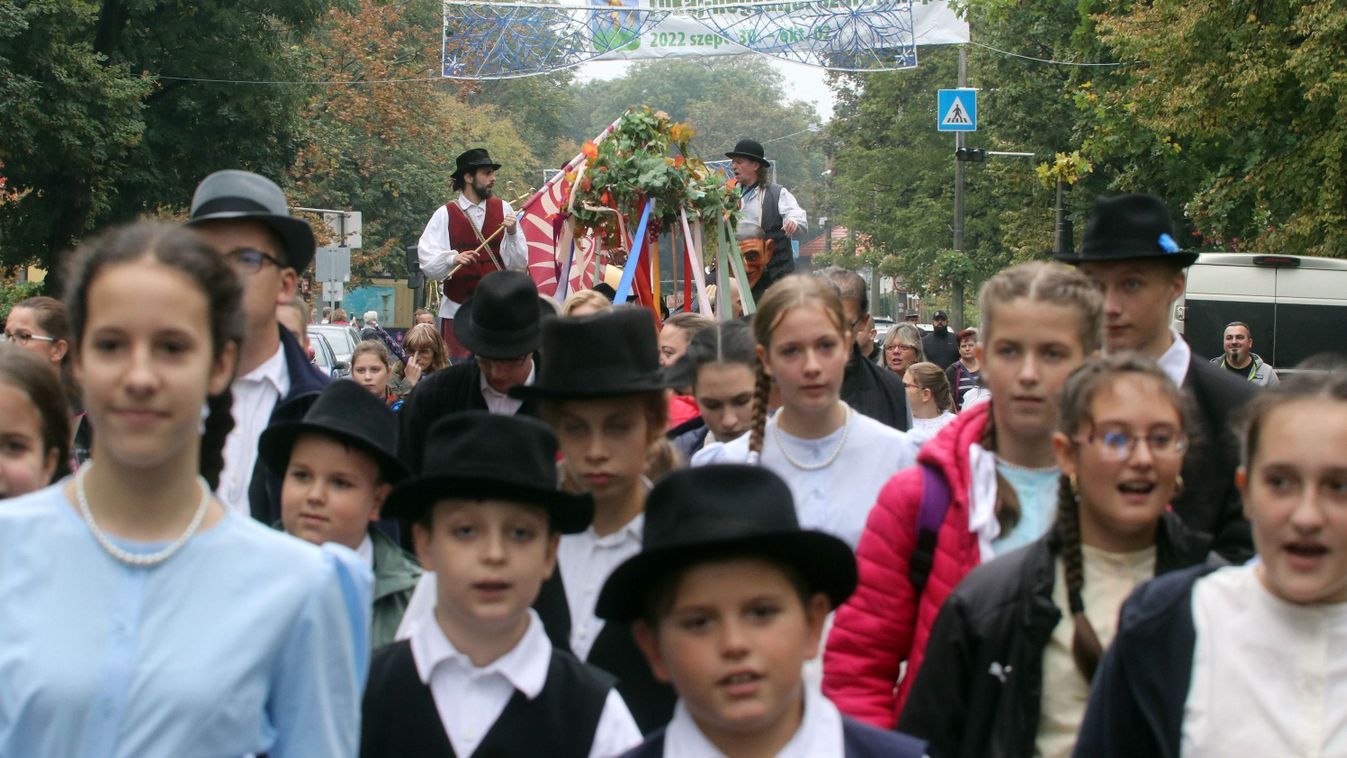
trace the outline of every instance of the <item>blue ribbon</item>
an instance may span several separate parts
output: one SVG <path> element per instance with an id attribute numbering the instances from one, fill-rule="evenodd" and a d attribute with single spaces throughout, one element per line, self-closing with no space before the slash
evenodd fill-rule
<path id="1" fill-rule="evenodd" d="M 1176 241 L 1167 233 L 1160 233 L 1158 240 L 1159 245 L 1167 254 L 1175 254 L 1180 252 L 1180 248 Z"/>
<path id="2" fill-rule="evenodd" d="M 653 198 L 648 198 L 642 212 L 633 240 L 633 244 L 621 277 L 613 303 L 620 305 L 626 303 L 631 291 L 632 284 L 641 253 L 649 219 L 653 205 Z"/>

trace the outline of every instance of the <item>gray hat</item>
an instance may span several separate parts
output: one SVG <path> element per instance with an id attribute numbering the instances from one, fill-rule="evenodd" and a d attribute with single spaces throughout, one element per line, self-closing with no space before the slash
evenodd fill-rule
<path id="1" fill-rule="evenodd" d="M 252 220 L 263 224 L 279 237 L 284 245 L 287 264 L 298 272 L 303 272 L 312 261 L 315 253 L 315 240 L 309 223 L 291 215 L 285 195 L 276 183 L 255 173 L 239 170 L 221 170 L 211 174 L 200 182 L 193 196 L 188 226 L 215 220 Z"/>

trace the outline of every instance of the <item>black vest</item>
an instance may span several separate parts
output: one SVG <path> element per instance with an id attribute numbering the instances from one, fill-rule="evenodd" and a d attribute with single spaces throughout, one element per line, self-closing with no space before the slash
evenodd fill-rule
<path id="1" fill-rule="evenodd" d="M 881 730 L 843 716 L 843 742 L 845 758 L 921 758 L 925 753 L 925 742 L 901 733 Z M 660 730 L 636 748 L 625 754 L 622 758 L 664 758 L 664 731 Z"/>
<path id="2" fill-rule="evenodd" d="M 422 447 L 429 428 L 437 421 L 451 414 L 468 410 L 489 410 L 481 391 L 481 371 L 475 361 L 470 360 L 433 373 L 421 380 L 409 396 L 399 413 L 398 457 L 414 475 L 420 473 Z M 537 402 L 531 399 L 524 401 L 517 415 L 537 417 Z M 535 354 L 535 371 L 538 360 Z"/>
<path id="3" fill-rule="evenodd" d="M 544 687 L 536 699 L 529 700 L 517 690 L 472 755 L 481 758 L 490 758 L 544 754 L 558 758 L 587 758 L 612 685 L 609 677 L 580 663 L 568 653 L 554 650 Z M 431 691 L 418 676 L 409 641 L 404 640 L 379 648 L 372 656 L 369 679 L 362 704 L 361 758 L 457 757 L 441 722 Z"/>
<path id="4" fill-rule="evenodd" d="M 753 289 L 754 300 L 758 300 L 770 285 L 778 280 L 796 272 L 790 237 L 783 230 L 783 219 L 779 210 L 779 199 L 782 188 L 779 184 L 765 183 L 758 189 L 762 194 L 761 226 L 766 234 L 773 242 L 773 253 L 759 282 Z"/>
<path id="5" fill-rule="evenodd" d="M 590 651 L 585 663 L 599 668 L 617 678 L 616 686 L 642 733 L 647 735 L 667 724 L 672 717 L 677 697 L 671 686 L 656 680 L 644 656 L 636 645 L 629 624 L 606 622 Z M 571 620 L 564 586 L 559 567 L 545 583 L 533 607 L 543 622 L 545 630 L 556 649 L 570 651 Z"/>

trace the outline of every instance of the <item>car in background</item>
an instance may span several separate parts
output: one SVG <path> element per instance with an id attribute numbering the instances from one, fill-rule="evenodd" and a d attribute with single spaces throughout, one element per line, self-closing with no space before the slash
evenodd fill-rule
<path id="1" fill-rule="evenodd" d="M 319 334 L 326 338 L 330 345 L 338 362 L 344 362 L 349 365 L 356 346 L 361 340 L 360 334 L 353 326 L 338 324 L 320 324 L 308 326 L 309 335 Z"/>
<path id="2" fill-rule="evenodd" d="M 334 379 L 346 378 L 351 375 L 349 360 L 345 362 L 338 360 L 330 342 L 324 335 L 313 332 L 310 326 L 309 341 L 314 353 L 314 365 L 324 374 Z"/>

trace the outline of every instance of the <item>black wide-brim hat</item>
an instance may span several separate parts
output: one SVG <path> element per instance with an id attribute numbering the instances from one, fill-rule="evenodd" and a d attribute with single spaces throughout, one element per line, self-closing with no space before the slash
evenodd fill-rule
<path id="1" fill-rule="evenodd" d="M 1054 253 L 1056 259 L 1065 263 L 1078 265 L 1085 262 L 1160 259 L 1172 262 L 1182 267 L 1190 266 L 1198 259 L 1199 253 L 1181 250 L 1174 236 L 1174 230 L 1168 209 L 1161 199 L 1152 195 L 1129 194 L 1117 196 L 1097 198 L 1094 208 L 1087 222 L 1078 252 Z"/>
<path id="2" fill-rule="evenodd" d="M 186 223 L 188 227 L 215 220 L 251 220 L 262 224 L 279 237 L 284 247 L 286 265 L 301 273 L 305 271 L 315 257 L 316 243 L 310 224 L 291 215 L 284 192 L 271 180 L 254 173 L 240 170 L 221 170 L 208 175 L 196 188 L 192 201 L 189 219 Z"/>
<path id="3" fill-rule="evenodd" d="M 512 359 L 529 354 L 538 349 L 541 339 L 541 324 L 545 315 L 554 313 L 551 307 L 539 298 L 537 287 L 529 275 L 518 271 L 495 271 L 482 278 L 471 298 L 461 305 L 453 320 L 454 334 L 458 341 L 475 354 L 490 359 Z"/>
<path id="4" fill-rule="evenodd" d="M 398 426 L 396 417 L 383 400 L 351 380 L 339 380 L 326 387 L 300 421 L 273 423 L 259 437 L 259 456 L 265 465 L 278 475 L 284 476 L 296 439 L 305 434 L 318 434 L 336 439 L 359 449 L 374 460 L 379 467 L 383 481 L 395 484 L 409 475 L 406 467 L 396 456 Z"/>
<path id="5" fill-rule="evenodd" d="M 582 316 L 549 319 L 542 326 L 542 364 L 532 386 L 517 385 L 508 391 L 510 396 L 517 399 L 533 398 L 554 400 L 609 397 L 663 390 L 670 386 L 659 367 L 657 335 L 650 311 L 637 307 L 617 307 L 610 311 Z"/>
<path id="6" fill-rule="evenodd" d="M 765 151 L 762 144 L 756 141 L 749 139 L 742 139 L 737 142 L 735 147 L 732 151 L 725 153 L 726 157 L 731 158 L 739 157 L 753 160 L 767 165 L 768 161 L 765 156 Z"/>
<path id="7" fill-rule="evenodd" d="M 760 557 L 795 568 L 811 592 L 823 592 L 835 609 L 851 595 L 857 585 L 857 569 L 854 554 L 845 541 L 824 532 L 800 529 L 790 489 L 778 475 L 763 467 L 740 465 L 709 465 L 670 473 L 651 490 L 647 499 L 641 552 L 618 566 L 605 583 L 598 598 L 595 615 L 610 621 L 630 621 L 644 616 L 648 599 L 646 593 L 671 571 L 684 569 L 705 560 L 731 560 L 737 557 Z"/>
<path id="8" fill-rule="evenodd" d="M 465 172 L 472 171 L 482 168 L 488 168 L 495 170 L 501 169 L 501 164 L 493 161 L 485 148 L 472 148 L 457 156 L 455 171 L 450 175 L 455 178 L 461 177 Z"/>
<path id="9" fill-rule="evenodd" d="M 557 441 L 550 428 L 535 419 L 523 416 L 504 416 L 481 411 L 470 411 L 449 415 L 432 425 L 423 444 L 421 472 L 393 488 L 381 510 L 383 517 L 415 522 L 438 501 L 449 499 L 498 499 L 542 507 L 556 530 L 565 534 L 584 532 L 593 520 L 593 498 L 587 494 L 573 494 L 558 490 Z"/>

